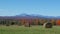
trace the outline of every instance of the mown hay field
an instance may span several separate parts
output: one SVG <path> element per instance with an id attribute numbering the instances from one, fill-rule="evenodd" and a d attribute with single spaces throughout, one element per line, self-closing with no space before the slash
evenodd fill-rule
<path id="1" fill-rule="evenodd" d="M 45 28 L 42 26 L 34 26 L 30 27 L 18 26 L 0 26 L 0 34 L 60 34 L 60 26 L 53 26 L 53 28 Z"/>

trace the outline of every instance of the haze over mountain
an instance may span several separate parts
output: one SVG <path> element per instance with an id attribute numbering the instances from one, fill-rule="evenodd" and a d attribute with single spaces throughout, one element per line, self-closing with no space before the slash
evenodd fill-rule
<path id="1" fill-rule="evenodd" d="M 60 16 L 60 0 L 0 0 L 0 16 L 11 16 L 18 15 L 24 13 L 29 14 L 37 14 L 45 16 Z M 35 15 L 33 15 L 33 16 L 34 16 Z"/>

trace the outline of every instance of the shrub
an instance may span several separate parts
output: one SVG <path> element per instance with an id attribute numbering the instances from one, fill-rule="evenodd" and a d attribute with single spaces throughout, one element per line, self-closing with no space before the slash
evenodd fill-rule
<path id="1" fill-rule="evenodd" d="M 44 23 L 43 27 L 48 28 L 52 28 L 52 23 Z"/>
<path id="2" fill-rule="evenodd" d="M 26 27 L 30 27 L 30 23 L 25 23 L 24 27 L 25 26 Z"/>

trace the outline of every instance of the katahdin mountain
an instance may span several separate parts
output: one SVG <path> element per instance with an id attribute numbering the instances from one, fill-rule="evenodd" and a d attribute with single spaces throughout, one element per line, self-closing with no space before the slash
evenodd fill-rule
<path id="1" fill-rule="evenodd" d="M 24 18 L 29 19 L 33 18 L 32 19 L 38 18 L 41 19 L 39 18 L 46 19 L 60 19 L 60 16 L 55 17 L 53 16 L 46 16 L 40 15 L 30 14 L 32 15 L 24 14 L 19 14 L 21 15 L 11 16 L 0 16 L 0 19 L 17 19 Z"/>

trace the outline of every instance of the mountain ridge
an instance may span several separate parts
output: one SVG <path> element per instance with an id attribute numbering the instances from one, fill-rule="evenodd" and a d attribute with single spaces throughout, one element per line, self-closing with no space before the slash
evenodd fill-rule
<path id="1" fill-rule="evenodd" d="M 46 19 L 44 18 L 53 19 L 60 19 L 60 16 L 55 17 L 53 16 L 48 16 L 38 15 L 30 14 L 32 15 L 28 14 L 19 14 L 21 15 L 11 16 L 0 16 L 0 19 L 3 19 L 1 18 L 6 19 L 16 19 L 25 18 L 29 18 L 27 19 L 32 18 L 43 18 Z"/>

